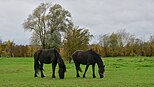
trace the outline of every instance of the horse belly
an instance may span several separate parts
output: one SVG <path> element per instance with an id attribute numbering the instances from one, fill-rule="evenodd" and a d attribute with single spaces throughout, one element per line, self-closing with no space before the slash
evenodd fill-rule
<path id="1" fill-rule="evenodd" d="M 40 60 L 40 62 L 47 64 L 49 64 L 53 62 L 50 60 Z"/>
<path id="2" fill-rule="evenodd" d="M 51 64 L 53 62 L 43 62 L 46 64 Z"/>
<path id="3" fill-rule="evenodd" d="M 87 64 L 91 65 L 96 63 L 95 60 L 91 59 L 88 59 L 80 61 L 82 63 L 80 64 L 87 65 Z"/>
<path id="4" fill-rule="evenodd" d="M 87 65 L 87 60 L 83 59 L 79 59 L 78 62 L 79 63 L 83 65 Z"/>
<path id="5" fill-rule="evenodd" d="M 46 57 L 42 57 L 38 60 L 40 60 L 40 62 L 47 64 L 53 63 L 52 62 L 52 60 L 50 58 Z"/>

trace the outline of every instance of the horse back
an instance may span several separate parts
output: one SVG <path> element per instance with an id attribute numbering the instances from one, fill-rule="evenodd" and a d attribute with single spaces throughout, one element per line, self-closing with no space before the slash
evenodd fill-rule
<path id="1" fill-rule="evenodd" d="M 40 62 L 48 64 L 53 62 L 54 61 L 56 57 L 55 56 L 54 50 L 44 49 L 40 50 L 39 50 L 35 52 L 34 57 L 35 58 L 37 58 Z"/>
<path id="2" fill-rule="evenodd" d="M 91 55 L 88 51 L 84 51 L 80 50 L 79 51 L 75 51 L 72 55 L 72 57 L 74 61 L 75 62 L 85 65 L 89 63 L 89 64 L 93 64 L 96 63 L 95 58 L 94 60 L 92 53 Z"/>
<path id="3" fill-rule="evenodd" d="M 34 53 L 34 58 L 35 60 L 39 58 L 39 56 L 42 51 L 43 50 L 39 50 Z"/>

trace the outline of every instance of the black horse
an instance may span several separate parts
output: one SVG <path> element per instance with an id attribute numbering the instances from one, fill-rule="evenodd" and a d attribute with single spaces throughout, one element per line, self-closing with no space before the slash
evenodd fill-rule
<path id="1" fill-rule="evenodd" d="M 80 64 L 86 65 L 85 71 L 83 75 L 83 79 L 84 78 L 88 69 L 89 65 L 92 65 L 93 77 L 94 78 L 96 78 L 95 73 L 95 64 L 97 63 L 99 69 L 98 73 L 99 71 L 100 78 L 103 78 L 105 76 L 103 75 L 105 70 L 104 67 L 105 69 L 105 65 L 104 65 L 100 55 L 95 52 L 91 49 L 91 50 L 86 51 L 78 50 L 80 51 L 75 51 L 72 55 L 72 57 L 76 67 L 76 74 L 77 72 L 76 77 L 80 77 L 79 72 L 78 71 L 82 72 L 81 67 L 80 69 Z"/>
<path id="2" fill-rule="evenodd" d="M 43 64 L 48 64 L 52 63 L 52 78 L 56 78 L 55 75 L 55 69 L 58 62 L 59 67 L 59 71 L 58 71 L 60 79 L 64 79 L 64 73 L 66 72 L 66 68 L 64 62 L 61 57 L 59 53 L 53 48 L 51 49 L 44 49 L 36 51 L 34 55 L 34 71 L 35 69 L 34 77 L 37 77 L 37 74 L 39 70 L 41 72 L 41 76 L 42 78 L 45 77 L 43 73 Z"/>

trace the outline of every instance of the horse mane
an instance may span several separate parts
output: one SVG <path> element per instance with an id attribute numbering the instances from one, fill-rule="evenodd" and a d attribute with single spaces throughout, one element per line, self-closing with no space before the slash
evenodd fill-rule
<path id="1" fill-rule="evenodd" d="M 58 52 L 58 51 L 54 49 L 55 55 L 56 56 L 59 67 L 64 69 L 64 72 L 66 72 L 66 67 L 62 58 Z"/>
<path id="2" fill-rule="evenodd" d="M 103 62 L 101 58 L 101 55 L 100 55 L 91 49 L 87 51 L 90 53 L 91 53 L 96 60 L 98 65 L 100 66 L 104 66 Z"/>
<path id="3" fill-rule="evenodd" d="M 91 49 L 87 51 L 89 52 L 89 53 L 93 55 L 95 56 L 93 57 L 101 58 L 101 55 L 100 55 Z"/>

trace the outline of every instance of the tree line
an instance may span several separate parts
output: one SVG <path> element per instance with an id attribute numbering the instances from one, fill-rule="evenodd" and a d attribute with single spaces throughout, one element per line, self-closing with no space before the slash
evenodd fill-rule
<path id="1" fill-rule="evenodd" d="M 99 42 L 95 44 L 89 44 L 90 41 L 94 36 L 90 34 L 89 29 L 80 27 L 75 25 L 72 20 L 71 14 L 68 10 L 64 9 L 61 5 L 57 4 L 47 3 L 41 3 L 37 8 L 33 10 L 32 14 L 31 14 L 24 20 L 23 25 L 24 30 L 31 32 L 32 32 L 31 40 L 30 45 L 18 45 L 14 43 L 15 42 L 9 40 L 4 42 L 0 41 L 0 56 L 15 57 L 32 57 L 35 51 L 39 49 L 45 49 L 56 48 L 60 53 L 66 60 L 71 61 L 71 55 L 74 51 L 79 50 L 85 50 L 92 49 L 99 53 L 101 56 L 106 57 L 127 56 L 153 56 L 154 54 L 154 35 L 150 37 L 151 38 L 147 41 L 146 41 L 142 39 L 136 38 L 136 36 L 127 32 L 124 29 L 110 34 L 100 35 L 98 40 Z"/>
<path id="2" fill-rule="evenodd" d="M 69 61 L 71 61 L 71 55 L 74 51 L 79 50 L 84 50 L 93 49 L 103 57 L 108 57 L 127 56 L 145 56 L 149 57 L 154 56 L 154 35 L 150 36 L 149 40 L 146 41 L 138 38 L 137 39 L 135 35 L 129 33 L 124 30 L 119 30 L 118 32 L 109 34 L 101 35 L 99 37 L 98 43 L 93 44 L 89 44 L 89 42 L 93 36 L 94 35 L 91 35 L 88 29 L 81 28 L 77 27 L 73 28 L 68 30 L 67 33 L 64 37 L 63 42 L 62 40 L 62 45 L 59 49 L 59 51 L 63 58 L 64 58 Z M 43 48 L 39 45 L 16 45 L 13 41 L 7 40 L 9 41 L 1 42 L 0 45 L 0 56 L 9 57 L 32 57 L 35 51 L 39 50 L 37 49 L 41 49 Z"/>
<path id="3" fill-rule="evenodd" d="M 29 45 L 17 45 L 12 41 L 8 40 L 8 41 L 1 42 L 0 45 L 0 56 L 3 57 L 32 57 L 35 51 L 39 49 L 40 48 L 35 46 Z"/>
<path id="4" fill-rule="evenodd" d="M 100 35 L 99 42 L 100 43 L 91 45 L 93 49 L 94 49 L 103 56 L 105 57 L 109 57 L 126 56 L 145 56 L 149 57 L 154 56 L 154 35 L 150 36 L 149 40 L 145 41 L 145 39 L 141 39 L 136 37 L 136 36 L 127 32 L 125 31 L 127 30 L 119 30 L 118 32 L 110 34 Z"/>

